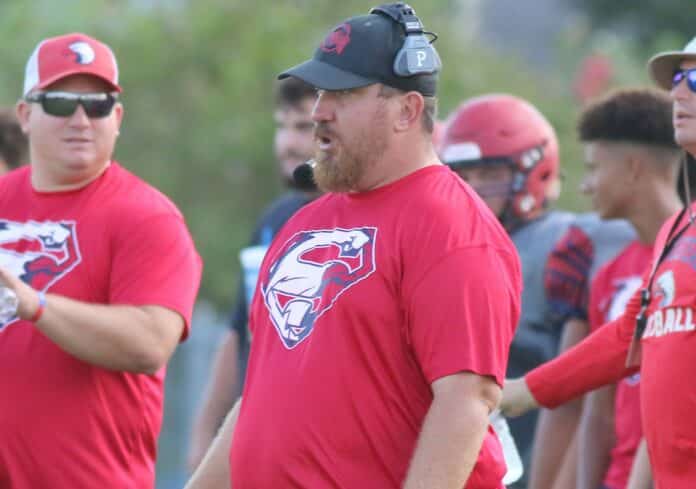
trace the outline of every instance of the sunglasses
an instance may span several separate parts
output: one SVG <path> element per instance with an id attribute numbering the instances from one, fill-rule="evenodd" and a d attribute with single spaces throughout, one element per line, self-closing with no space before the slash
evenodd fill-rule
<path id="1" fill-rule="evenodd" d="M 118 95 L 114 93 L 77 93 L 57 91 L 47 91 L 28 95 L 25 99 L 27 102 L 40 103 L 44 112 L 50 115 L 58 117 L 69 117 L 73 115 L 77 109 L 78 105 L 81 105 L 84 111 L 89 118 L 103 118 L 109 116 L 114 106 L 118 99 Z"/>
<path id="2" fill-rule="evenodd" d="M 672 88 L 675 88 L 686 77 L 688 87 L 692 92 L 696 92 L 696 68 L 692 68 L 690 69 L 679 69 L 674 72 L 672 79 Z"/>

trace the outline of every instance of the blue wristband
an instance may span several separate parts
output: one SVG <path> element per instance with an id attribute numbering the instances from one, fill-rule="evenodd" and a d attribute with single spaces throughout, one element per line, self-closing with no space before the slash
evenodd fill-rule
<path id="1" fill-rule="evenodd" d="M 43 314 L 45 309 L 46 303 L 46 296 L 44 291 L 38 291 L 39 304 L 37 310 L 34 315 L 30 320 L 30 322 L 35 323 L 39 321 Z"/>

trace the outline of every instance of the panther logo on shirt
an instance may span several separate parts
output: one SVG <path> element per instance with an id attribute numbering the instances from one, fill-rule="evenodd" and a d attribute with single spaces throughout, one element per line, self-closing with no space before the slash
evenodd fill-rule
<path id="1" fill-rule="evenodd" d="M 75 231 L 76 223 L 72 221 L 16 222 L 0 219 L 0 266 L 21 279 L 35 289 L 44 291 L 72 270 L 81 260 Z M 15 318 L 5 323 L 0 323 L 0 330 L 17 319 Z"/>
<path id="2" fill-rule="evenodd" d="M 342 294 L 375 271 L 375 244 L 377 228 L 365 227 L 364 228 L 323 230 L 301 232 L 296 234 L 286 242 L 269 269 L 267 277 L 262 278 L 260 290 L 271 319 L 285 347 L 291 350 L 311 334 L 318 318 L 333 306 Z"/>

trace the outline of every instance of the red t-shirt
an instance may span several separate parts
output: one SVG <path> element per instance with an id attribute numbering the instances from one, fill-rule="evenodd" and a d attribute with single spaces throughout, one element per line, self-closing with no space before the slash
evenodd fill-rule
<path id="1" fill-rule="evenodd" d="M 103 175 L 83 189 L 59 193 L 38 193 L 31 188 L 31 167 L 22 168 L 0 178 L 0 264 L 37 289 L 95 304 L 159 305 L 181 313 L 188 326 L 202 266 L 180 213 L 164 196 L 113 162 Z M 53 488 L 153 488 L 157 436 L 161 426 L 164 369 L 152 376 L 112 371 L 90 365 L 66 353 L 30 323 L 14 319 L 0 327 L 0 486 L 16 489 Z"/>
<path id="2" fill-rule="evenodd" d="M 592 283 L 589 305 L 589 317 L 592 332 L 604 324 L 617 318 L 623 313 L 629 300 L 640 287 L 642 283 L 642 276 L 650 263 L 653 247 L 635 240 L 615 258 L 600 269 Z M 623 489 L 627 484 L 634 457 L 642 436 L 640 409 L 640 374 L 636 373 L 619 381 L 616 388 L 614 421 L 615 425 L 615 443 L 610 455 L 610 461 L 603 484 L 610 489 Z"/>
<path id="3" fill-rule="evenodd" d="M 521 285 L 520 266 L 513 245 L 493 215 L 469 187 L 445 166 L 430 166 L 373 191 L 355 194 L 328 194 L 300 210 L 277 235 L 264 260 L 250 314 L 250 326 L 253 338 L 243 399 L 230 453 L 232 484 L 236 489 L 315 488 L 399 488 L 403 483 L 422 424 L 433 398 L 430 383 L 439 378 L 464 371 L 492 377 L 502 386 L 509 347 L 519 315 Z M 505 469 L 499 442 L 490 428 L 467 488 L 500 488 Z"/>
<path id="4" fill-rule="evenodd" d="M 692 489 L 696 480 L 696 425 L 693 420 L 693 414 L 696 410 L 696 388 L 692 380 L 696 377 L 696 364 L 693 360 L 696 343 L 696 227 L 692 224 L 679 239 L 667 257 L 657 268 L 651 292 L 653 298 L 648 309 L 648 322 L 641 341 L 641 410 L 643 427 L 657 489 Z M 592 389 L 618 380 L 637 371 L 635 367 L 626 368 L 627 354 L 635 326 L 635 318 L 640 309 L 640 296 L 636 293 L 630 300 L 625 313 L 615 321 L 601 328 L 566 353 L 531 372 L 524 378 L 535 398 L 543 406 L 554 407 Z M 662 228 L 657 238 L 653 254 L 654 263 L 665 246 L 668 233 L 674 223 L 674 216 Z M 686 226 L 684 218 L 677 229 Z M 642 281 L 647 286 L 647 273 Z"/>

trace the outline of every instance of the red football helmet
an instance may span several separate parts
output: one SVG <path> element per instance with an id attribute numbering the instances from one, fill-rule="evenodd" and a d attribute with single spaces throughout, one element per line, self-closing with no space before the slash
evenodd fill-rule
<path id="1" fill-rule="evenodd" d="M 559 173 L 558 141 L 554 130 L 544 116 L 528 102 L 515 96 L 503 94 L 493 94 L 470 99 L 458 107 L 448 120 L 440 148 L 441 160 L 454 169 L 487 164 L 508 164 L 513 170 L 512 187 L 504 189 L 510 199 L 500 220 L 528 220 L 539 216 L 547 205 L 552 186 L 557 184 Z"/>

